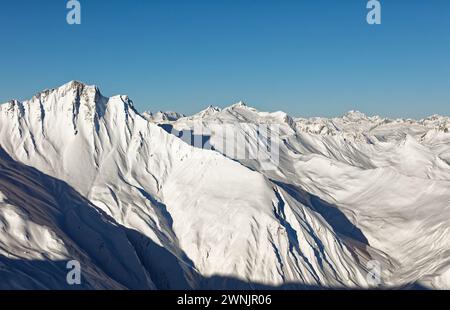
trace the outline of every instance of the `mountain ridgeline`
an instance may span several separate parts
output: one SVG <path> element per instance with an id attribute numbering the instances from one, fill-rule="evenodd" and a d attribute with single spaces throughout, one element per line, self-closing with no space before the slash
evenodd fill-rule
<path id="1" fill-rule="evenodd" d="M 139 113 L 127 96 L 104 97 L 98 88 L 73 81 L 58 88 L 44 91 L 25 102 L 13 101 L 0 105 L 0 275 L 0 289 L 234 289 L 397 288 L 423 287 L 438 289 L 450 288 L 450 118 L 434 116 L 422 120 L 389 119 L 353 111 L 339 118 L 296 118 L 281 112 L 261 112 L 241 102 L 223 109 L 211 107 L 195 115 L 187 116 L 175 112 Z M 83 283 L 71 287 L 66 280 L 66 263 L 73 260 L 80 262 Z M 180 135 L 184 132 L 203 137 L 208 132 L 208 148 L 191 145 Z M 235 154 L 255 155 L 270 149 L 272 145 L 277 145 L 276 162 L 269 156 L 239 156 Z M 374 281 L 373 265 L 380 267 Z M 229 136 L 245 143 L 229 142 Z M 261 133 L 262 124 L 270 137 Z"/>

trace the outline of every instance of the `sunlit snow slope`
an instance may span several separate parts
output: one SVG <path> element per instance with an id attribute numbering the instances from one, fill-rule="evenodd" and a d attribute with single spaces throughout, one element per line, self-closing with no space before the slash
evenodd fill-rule
<path id="1" fill-rule="evenodd" d="M 65 262 L 72 260 L 80 260 L 83 272 L 83 288 L 146 289 L 303 288 L 367 288 L 375 285 L 368 274 L 372 260 L 381 265 L 381 287 L 411 287 L 415 285 L 434 288 L 450 288 L 450 148 L 449 119 L 437 116 L 421 121 L 384 119 L 353 112 L 336 119 L 295 119 L 281 112 L 263 113 L 240 103 L 225 109 L 211 107 L 189 118 L 175 112 L 139 115 L 127 96 L 104 97 L 97 87 L 71 82 L 56 89 L 47 90 L 24 102 L 13 101 L 0 105 L 0 276 L 0 288 L 72 288 L 66 282 Z M 280 134 L 270 141 L 279 145 L 279 159 L 269 167 L 257 159 L 240 159 L 223 148 L 223 139 L 231 128 L 235 136 L 244 136 L 246 152 L 257 153 L 260 144 L 257 126 L 262 123 L 277 127 Z M 177 132 L 187 131 L 200 135 L 209 128 L 211 150 L 189 145 Z"/>

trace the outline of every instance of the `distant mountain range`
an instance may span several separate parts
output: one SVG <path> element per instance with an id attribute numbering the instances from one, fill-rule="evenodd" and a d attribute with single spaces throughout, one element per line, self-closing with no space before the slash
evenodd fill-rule
<path id="1" fill-rule="evenodd" d="M 97 87 L 73 81 L 58 88 L 44 91 L 25 102 L 11 101 L 0 106 L 0 289 L 236 289 L 399 288 L 450 289 L 450 117 L 434 116 L 421 120 L 399 119 L 393 120 L 352 111 L 339 118 L 295 118 L 282 112 L 260 112 L 241 102 L 226 108 L 210 107 L 191 117 L 174 112 L 139 113 L 127 96 L 104 97 Z M 66 282 L 66 263 L 74 259 L 81 264 L 82 284 L 73 286 Z"/>

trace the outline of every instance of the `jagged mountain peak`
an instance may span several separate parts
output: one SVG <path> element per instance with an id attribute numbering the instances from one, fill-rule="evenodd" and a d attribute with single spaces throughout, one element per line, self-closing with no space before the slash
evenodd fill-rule
<path id="1" fill-rule="evenodd" d="M 238 102 L 233 104 L 229 106 L 224 109 L 226 111 L 245 111 L 258 112 L 258 110 L 256 108 L 248 106 L 244 101 L 240 101 Z"/>
<path id="2" fill-rule="evenodd" d="M 201 118 L 216 114 L 217 113 L 221 112 L 223 110 L 219 107 L 210 105 L 208 107 L 198 113 L 193 116 L 196 117 L 201 117 Z"/>
<path id="3" fill-rule="evenodd" d="M 57 88 L 62 89 L 74 89 L 78 90 L 91 89 L 98 90 L 98 87 L 95 85 L 89 85 L 85 83 L 75 80 L 73 80 Z"/>
<path id="4" fill-rule="evenodd" d="M 34 140 L 37 132 L 45 136 L 49 135 L 56 126 L 61 134 L 67 134 L 78 135 L 81 129 L 84 133 L 84 135 L 91 136 L 93 131 L 99 131 L 104 116 L 109 114 L 108 119 L 114 119 L 116 126 L 127 127 L 130 125 L 130 119 L 140 115 L 134 107 L 132 100 L 127 95 L 119 95 L 111 97 L 106 97 L 102 95 L 99 88 L 94 85 L 88 85 L 78 81 L 71 81 L 61 86 L 51 89 L 47 89 L 37 94 L 30 99 L 22 102 L 16 101 L 11 101 L 0 106 L 0 121 L 8 119 L 17 119 L 21 124 L 14 129 L 10 128 L 11 134 L 17 134 L 21 137 L 29 134 Z M 55 132 L 55 137 L 59 136 Z"/>
<path id="5" fill-rule="evenodd" d="M 8 106 L 10 110 L 13 106 L 24 107 L 25 110 L 31 106 L 37 103 L 48 110 L 53 110 L 60 105 L 71 105 L 77 108 L 76 106 L 83 105 L 89 106 L 94 109 L 101 109 L 102 111 L 106 109 L 106 105 L 113 101 L 126 105 L 125 110 L 130 109 L 134 109 L 133 101 L 126 95 L 119 95 L 108 97 L 103 96 L 98 86 L 85 84 L 79 81 L 74 80 L 57 87 L 43 90 L 35 95 L 29 100 L 21 101 L 14 99 L 2 104 Z"/>
<path id="6" fill-rule="evenodd" d="M 44 99 L 48 98 L 52 93 L 59 97 L 63 97 L 69 94 L 75 94 L 76 96 L 80 96 L 87 95 L 91 97 L 96 98 L 100 97 L 101 95 L 100 89 L 95 85 L 88 85 L 79 81 L 73 80 L 58 87 L 44 90 L 35 95 L 33 98 L 40 99 Z"/>

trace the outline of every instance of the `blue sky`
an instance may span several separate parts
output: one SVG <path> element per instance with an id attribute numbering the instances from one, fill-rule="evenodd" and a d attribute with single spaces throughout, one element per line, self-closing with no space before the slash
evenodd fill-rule
<path id="1" fill-rule="evenodd" d="M 351 109 L 393 117 L 422 117 L 434 114 L 450 115 L 450 0 L 382 0 L 382 26 L 371 26 L 366 23 L 366 0 L 94 0 L 80 0 L 82 7 L 82 25 L 72 27 L 66 23 L 66 0 L 60 0 L 2 0 L 0 6 L 0 103 L 13 98 L 26 99 L 44 88 L 55 87 L 74 79 L 99 86 L 105 95 L 128 94 L 139 110 L 175 110 L 190 114 L 210 105 L 226 106 L 241 100 L 262 110 L 282 110 L 296 116 L 338 116 Z"/>

